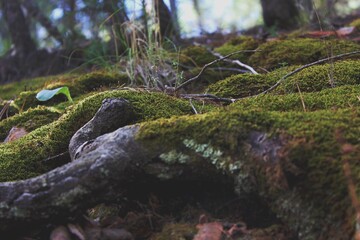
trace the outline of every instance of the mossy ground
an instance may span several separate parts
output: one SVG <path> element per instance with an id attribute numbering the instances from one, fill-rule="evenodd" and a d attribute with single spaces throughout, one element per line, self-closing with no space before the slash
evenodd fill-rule
<path id="1" fill-rule="evenodd" d="M 130 101 L 134 107 L 137 113 L 137 118 L 134 122 L 142 121 L 175 115 L 193 114 L 192 107 L 188 101 L 180 100 L 167 96 L 161 93 L 150 93 L 134 91 L 115 90 L 111 91 L 107 91 L 93 95 L 79 102 L 75 105 L 67 108 L 65 113 L 57 120 L 51 123 L 38 128 L 27 135 L 16 141 L 6 144 L 0 145 L 0 180 L 3 181 L 17 180 L 31 177 L 47 171 L 46 167 L 41 165 L 41 160 L 45 159 L 60 153 L 67 151 L 68 144 L 71 137 L 80 127 L 90 120 L 100 106 L 103 99 L 114 97 L 121 97 Z M 11 123 L 26 122 L 26 118 L 20 116 L 8 119 Z M 211 110 L 212 106 L 207 106 L 195 105 L 204 112 Z M 31 110 L 28 114 L 23 113 L 27 116 L 31 116 Z"/>
<path id="2" fill-rule="evenodd" d="M 220 171 L 241 181 L 253 174 L 257 179 L 248 186 L 264 198 L 280 219 L 305 237 L 321 236 L 325 239 L 329 236 L 339 239 L 344 236 L 349 239 L 354 229 L 354 216 L 343 171 L 341 145 L 337 140 L 339 134 L 354 148 L 353 154 L 348 155 L 358 192 L 360 192 L 359 180 L 360 170 L 357 160 L 360 150 L 359 138 L 360 132 L 360 95 L 360 60 L 344 60 L 337 62 L 313 66 L 285 79 L 281 85 L 270 94 L 240 100 L 224 108 L 215 107 L 209 104 L 195 103 L 195 108 L 202 114 L 194 115 L 190 102 L 162 94 L 135 90 L 107 90 L 123 84 L 128 80 L 125 75 L 100 72 L 55 78 L 59 80 L 39 79 L 31 91 L 19 93 L 24 87 L 23 83 L 19 84 L 19 89 L 1 97 L 8 100 L 16 93 L 15 105 L 21 113 L 0 122 L 1 140 L 12 126 L 23 126 L 31 133 L 15 141 L 0 145 L 0 181 L 22 180 L 49 171 L 49 166 L 42 164 L 42 160 L 66 151 L 71 136 L 94 115 L 104 98 L 121 97 L 131 101 L 138 115 L 134 123 L 142 122 L 138 139 L 151 146 L 164 148 L 163 160 L 182 162 L 191 157 L 197 161 L 206 160 Z M 360 49 L 358 44 L 342 40 L 286 39 L 261 44 L 258 52 L 241 56 L 245 62 L 257 67 L 276 69 L 266 74 L 244 74 L 231 76 L 208 87 L 208 92 L 220 97 L 241 98 L 255 95 L 269 88 L 287 73 L 299 66 L 328 56 L 329 52 L 333 55 Z M 253 159 L 247 142 L 253 131 L 264 133 L 265 138 L 281 144 L 281 154 L 270 163 L 265 158 Z M 76 103 L 71 106 L 61 95 L 40 107 L 35 97 L 36 92 L 43 88 L 54 88 L 67 84 Z M 183 63 L 198 67 L 215 59 L 205 48 L 193 47 L 184 51 Z M 257 46 L 260 42 L 246 38 L 238 38 L 217 49 L 222 54 L 235 50 Z M 323 231 L 322 226 L 331 227 Z"/>
<path id="3" fill-rule="evenodd" d="M 360 61 L 356 60 L 346 60 L 337 62 L 320 65 L 315 65 L 305 69 L 283 80 L 282 84 L 271 93 L 274 94 L 286 94 L 299 92 L 316 92 L 324 89 L 347 85 L 355 85 L 360 83 Z M 209 86 L 207 92 L 212 93 L 219 97 L 238 98 L 242 98 L 256 95 L 268 89 L 288 73 L 296 69 L 296 66 L 292 66 L 278 69 L 266 74 L 260 74 L 256 75 L 250 74 L 244 74 L 234 75 L 230 77 Z"/>
<path id="4" fill-rule="evenodd" d="M 360 45 L 351 41 L 339 40 L 324 40 L 305 38 L 300 38 L 296 39 L 275 40 L 265 43 L 259 46 L 258 51 L 251 55 L 248 62 L 251 66 L 264 68 L 270 70 L 281 67 L 295 65 L 301 65 L 309 63 L 328 57 L 348 52 L 356 51 L 360 49 Z"/>

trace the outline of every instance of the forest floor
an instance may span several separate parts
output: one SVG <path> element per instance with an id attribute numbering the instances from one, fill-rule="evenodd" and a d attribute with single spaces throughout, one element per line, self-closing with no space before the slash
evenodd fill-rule
<path id="1" fill-rule="evenodd" d="M 360 151 L 359 133 L 360 103 L 359 99 L 360 69 L 360 18 L 345 26 L 332 31 L 298 31 L 271 36 L 263 35 L 240 36 L 215 34 L 189 40 L 186 47 L 158 62 L 158 71 L 141 60 L 134 79 L 123 71 L 97 70 L 84 73 L 71 73 L 25 80 L 0 86 L 0 141 L 0 192 L 0 219 L 2 236 L 8 235 L 10 239 L 152 239 L 197 240 L 244 239 L 348 239 L 359 234 L 357 227 L 359 210 L 360 168 L 357 162 Z M 112 142 L 117 135 L 107 138 L 107 132 L 126 130 L 126 126 L 140 126 L 133 141 L 141 146 L 132 160 L 136 162 L 142 150 L 150 157 L 133 173 L 115 171 L 114 177 L 107 179 L 101 173 L 95 181 L 106 181 L 102 190 L 71 179 L 66 174 L 66 170 L 93 158 L 87 151 L 94 151 L 100 162 L 104 158 L 92 141 Z M 135 115 L 124 125 L 85 139 L 89 145 L 80 146 L 75 154 L 68 147 L 73 135 L 93 117 L 103 100 L 111 98 L 124 98 L 134 107 Z M 41 90 L 60 88 L 67 86 L 72 97 L 73 103 L 61 92 L 48 96 L 44 102 L 35 98 Z M 57 182 L 71 185 L 73 181 L 87 190 L 83 192 L 63 188 L 53 189 Z M 87 174 L 78 170 L 74 177 L 87 180 Z M 123 184 L 114 183 L 122 173 L 127 177 Z M 167 62 L 175 59 L 176 71 L 170 70 Z M 89 135 L 104 127 L 100 123 L 96 123 Z M 105 171 L 95 164 L 89 166 L 99 172 Z M 59 173 L 59 179 L 53 177 L 54 173 Z M 162 79 L 153 83 L 151 78 Z"/>

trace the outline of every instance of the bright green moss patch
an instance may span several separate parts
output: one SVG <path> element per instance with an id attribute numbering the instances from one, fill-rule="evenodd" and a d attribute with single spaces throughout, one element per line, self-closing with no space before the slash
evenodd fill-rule
<path id="1" fill-rule="evenodd" d="M 299 91 L 303 92 L 316 92 L 328 88 L 345 85 L 354 85 L 360 83 L 360 61 L 352 60 L 346 60 L 333 63 L 334 64 L 315 65 L 299 72 L 289 77 L 282 82 L 279 87 L 271 93 L 276 94 L 295 93 Z M 269 88 L 289 72 L 293 71 L 297 67 L 292 67 L 278 69 L 266 74 L 253 75 L 251 74 L 241 74 L 232 76 L 209 86 L 207 91 L 221 97 L 241 98 L 255 95 Z"/>
<path id="2" fill-rule="evenodd" d="M 30 109 L 22 113 L 6 119 L 0 122 L 0 141 L 3 141 L 12 127 L 21 127 L 25 128 L 27 132 L 33 131 L 35 129 L 41 126 L 48 124 L 52 122 L 60 116 L 59 112 L 53 109 L 41 106 L 34 109 Z"/>
<path id="3" fill-rule="evenodd" d="M 355 20 L 350 23 L 350 26 L 356 27 L 357 30 L 360 31 L 360 18 L 359 18 Z"/>
<path id="4" fill-rule="evenodd" d="M 17 82 L 14 82 L 6 84 L 0 86 L 0 95 L 2 99 L 10 100 L 11 99 L 15 99 L 21 92 L 26 91 L 32 91 L 37 90 L 42 88 L 50 81 L 57 81 L 61 79 L 73 78 L 77 75 L 71 74 L 63 74 L 61 75 L 53 76 L 41 77 L 30 79 L 25 79 L 21 81 Z"/>
<path id="5" fill-rule="evenodd" d="M 41 164 L 42 160 L 60 153 L 67 151 L 69 141 L 72 135 L 89 120 L 91 119 L 100 106 L 103 99 L 114 97 L 121 97 L 126 99 L 132 103 L 137 114 L 137 119 L 134 119 L 134 123 L 141 121 L 176 115 L 192 114 L 193 112 L 191 105 L 188 101 L 176 99 L 160 93 L 145 93 L 143 92 L 114 90 L 99 93 L 86 98 L 75 105 L 68 108 L 66 113 L 54 122 L 36 129 L 27 135 L 14 142 L 0 145 L 0 181 L 18 180 L 38 175 L 49 170 Z M 204 106 L 196 104 L 197 109 L 205 112 L 214 108 L 210 106 Z M 20 120 L 23 116 L 19 115 L 7 121 L 21 121 L 26 122 L 26 120 Z"/>
<path id="6" fill-rule="evenodd" d="M 262 67 L 269 70 L 285 66 L 296 65 L 301 65 L 313 62 L 323 58 L 344 53 L 355 51 L 360 49 L 360 45 L 350 41 L 340 40 L 323 40 L 306 38 L 302 39 L 275 40 L 265 43 L 259 46 L 258 51 L 251 55 L 249 60 L 249 64 L 255 67 Z"/>
<path id="7" fill-rule="evenodd" d="M 54 89 L 59 87 L 66 86 L 69 88 L 71 96 L 75 98 L 87 93 L 95 91 L 108 89 L 111 87 L 120 86 L 128 83 L 128 78 L 126 74 L 113 73 L 109 72 L 98 71 L 82 75 L 66 75 L 63 78 L 59 77 L 47 82 L 43 89 Z M 35 107 L 38 105 L 53 106 L 62 102 L 67 101 L 66 97 L 59 95 L 55 97 L 48 101 L 42 102 L 37 100 L 35 96 L 41 89 L 33 91 L 25 91 L 20 93 L 18 97 L 14 101 L 15 103 L 20 109 L 25 110 L 31 107 Z"/>
<path id="8" fill-rule="evenodd" d="M 231 107 L 250 110 L 251 109 L 256 109 L 270 111 L 314 111 L 324 109 L 333 109 L 355 107 L 360 107 L 360 101 L 358 97 L 360 96 L 360 86 L 357 85 L 353 86 L 345 86 L 327 89 L 314 93 L 301 93 L 303 94 L 296 93 L 285 95 L 275 95 L 267 94 L 252 98 L 245 98 L 238 101 L 231 105 Z"/>
<path id="9" fill-rule="evenodd" d="M 219 97 L 236 98 L 241 98 L 255 95 L 260 93 L 271 87 L 279 79 L 286 74 L 289 70 L 288 68 L 284 68 L 267 74 L 250 74 L 250 73 L 234 75 L 223 80 L 217 82 L 209 86 L 206 91 L 215 95 Z"/>
<path id="10" fill-rule="evenodd" d="M 282 93 L 292 93 L 298 91 L 297 84 L 301 92 L 314 92 L 322 90 L 327 88 L 345 85 L 354 85 L 360 83 L 360 60 L 346 60 L 348 61 L 343 61 L 321 65 L 316 65 L 312 67 L 306 69 L 292 76 L 285 80 L 275 92 Z"/>

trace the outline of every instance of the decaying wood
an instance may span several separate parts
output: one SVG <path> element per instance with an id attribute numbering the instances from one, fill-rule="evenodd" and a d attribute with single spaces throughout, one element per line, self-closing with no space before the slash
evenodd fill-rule
<path id="1" fill-rule="evenodd" d="M 97 138 L 93 143 L 93 149 L 87 149 L 86 154 L 81 155 L 77 160 L 37 177 L 23 181 L 0 183 L 0 230 L 4 230 L 11 227 L 50 220 L 55 218 L 62 219 L 75 216 L 98 203 L 123 196 L 123 192 L 126 188 L 126 184 L 134 180 L 140 173 L 141 166 L 151 159 L 151 154 L 134 140 L 134 136 L 138 130 L 138 125 L 122 128 L 112 133 Z"/>
<path id="2" fill-rule="evenodd" d="M 103 101 L 101 106 L 93 118 L 74 134 L 70 141 L 69 148 L 69 152 L 72 160 L 74 160 L 76 153 L 77 149 L 88 141 L 92 140 L 99 136 L 112 131 L 129 124 L 136 118 L 134 110 L 131 105 L 127 100 L 120 98 L 112 98 L 110 99 L 106 99 Z"/>

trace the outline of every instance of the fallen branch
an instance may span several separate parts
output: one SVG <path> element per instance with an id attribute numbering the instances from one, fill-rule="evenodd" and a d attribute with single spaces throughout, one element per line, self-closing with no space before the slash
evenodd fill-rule
<path id="1" fill-rule="evenodd" d="M 227 59 L 223 59 L 223 61 L 239 65 L 239 66 L 249 70 L 250 72 L 254 74 L 259 74 L 250 66 L 245 64 L 238 60 Z M 219 53 L 209 50 L 211 54 L 212 53 L 215 56 L 219 58 L 223 58 L 223 56 Z"/>
<path id="2" fill-rule="evenodd" d="M 302 66 L 289 73 L 284 76 L 275 84 L 268 89 L 264 91 L 259 94 L 255 95 L 256 96 L 266 94 L 278 87 L 285 79 L 307 68 L 312 66 L 326 62 L 330 60 L 332 60 L 342 58 L 344 57 L 353 55 L 358 54 L 360 53 L 360 51 L 353 51 L 355 52 L 351 52 L 338 55 L 322 59 L 308 64 Z"/>

